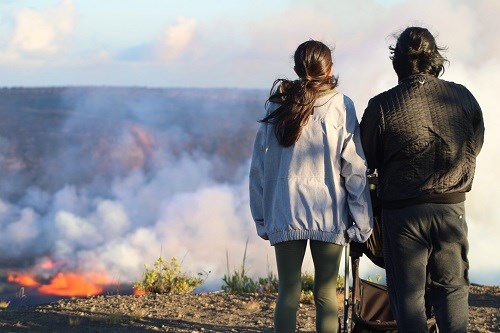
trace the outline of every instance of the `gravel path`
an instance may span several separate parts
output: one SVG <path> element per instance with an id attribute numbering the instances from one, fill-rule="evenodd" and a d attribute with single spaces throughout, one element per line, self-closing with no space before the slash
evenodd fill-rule
<path id="1" fill-rule="evenodd" d="M 182 295 L 106 296 L 61 300 L 53 303 L 31 307 L 8 308 L 0 313 L 0 332 L 108 332 L 173 332 L 184 333 L 219 332 L 238 332 L 253 333 L 272 332 L 272 320 L 276 295 L 240 295 L 218 292 Z M 470 333 L 500 332 L 500 287 L 471 285 L 469 329 Z M 314 332 L 314 305 L 309 303 L 301 303 L 298 315 L 299 332 L 308 333 Z"/>

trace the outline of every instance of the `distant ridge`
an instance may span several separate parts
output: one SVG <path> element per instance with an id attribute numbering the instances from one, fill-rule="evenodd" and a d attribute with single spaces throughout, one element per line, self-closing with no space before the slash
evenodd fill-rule
<path id="1" fill-rule="evenodd" d="M 159 149 L 178 154 L 195 151 L 225 162 L 219 167 L 222 178 L 226 177 L 248 159 L 257 122 L 264 112 L 264 107 L 267 91 L 255 89 L 225 88 L 161 88 L 97 86 L 71 86 L 67 87 L 0 87 L 0 137 L 7 138 L 0 145 L 0 163 L 4 171 L 4 181 L 0 180 L 0 193 L 9 196 L 16 193 L 15 198 L 31 185 L 54 190 L 66 183 L 81 183 L 96 175 L 97 171 L 70 176 L 51 179 L 44 170 L 46 161 L 56 158 L 58 152 L 78 146 L 81 151 L 72 158 L 83 158 L 89 162 L 88 153 L 96 160 L 87 168 L 91 170 L 110 158 L 96 156 L 95 147 L 108 147 L 98 154 L 113 154 L 106 151 L 134 124 L 154 136 L 165 138 L 157 144 L 170 146 Z M 18 180 L 14 187 L 5 177 Z"/>

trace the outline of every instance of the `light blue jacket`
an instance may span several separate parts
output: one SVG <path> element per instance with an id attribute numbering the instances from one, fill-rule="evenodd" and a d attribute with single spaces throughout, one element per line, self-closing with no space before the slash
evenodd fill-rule
<path id="1" fill-rule="evenodd" d="M 329 242 L 343 245 L 350 240 L 361 242 L 366 241 L 371 233 L 373 225 L 371 202 L 366 174 L 367 168 L 360 140 L 359 125 L 353 103 L 350 98 L 334 90 L 317 98 L 313 113 L 304 127 L 298 140 L 294 145 L 285 148 L 279 145 L 274 132 L 274 125 L 262 123 L 256 136 L 250 170 L 250 208 L 259 236 L 270 241 L 271 245 L 285 241 L 308 239 Z M 280 105 L 270 102 L 268 112 L 271 112 Z"/>

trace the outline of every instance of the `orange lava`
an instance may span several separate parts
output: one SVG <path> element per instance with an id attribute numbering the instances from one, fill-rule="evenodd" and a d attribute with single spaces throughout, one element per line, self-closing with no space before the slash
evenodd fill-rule
<path id="1" fill-rule="evenodd" d="M 8 277 L 8 282 L 13 282 L 25 287 L 35 287 L 39 285 L 39 284 L 34 277 L 28 274 L 10 274 Z"/>
<path id="2" fill-rule="evenodd" d="M 8 275 L 7 282 L 16 283 L 21 286 L 35 288 L 40 294 L 62 296 L 80 296 L 84 297 L 102 294 L 104 290 L 104 286 L 109 286 L 115 284 L 107 274 L 95 273 L 85 273 L 59 272 L 51 278 L 47 284 L 43 284 L 39 282 L 34 274 L 22 273 L 12 273 Z"/>
<path id="3" fill-rule="evenodd" d="M 49 284 L 40 286 L 38 290 L 41 294 L 64 296 L 88 296 L 101 294 L 104 290 L 100 285 L 100 283 L 104 282 L 104 277 L 94 274 L 90 274 L 86 275 L 67 272 L 65 273 L 60 272 L 53 277 Z M 96 282 L 93 278 L 96 277 L 101 280 Z"/>
<path id="4" fill-rule="evenodd" d="M 142 296 L 146 294 L 144 290 L 136 289 L 133 290 L 133 295 L 140 296 Z"/>

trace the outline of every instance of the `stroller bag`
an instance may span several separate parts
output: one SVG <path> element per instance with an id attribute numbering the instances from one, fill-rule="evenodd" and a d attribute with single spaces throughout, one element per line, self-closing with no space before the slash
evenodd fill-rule
<path id="1" fill-rule="evenodd" d="M 396 323 L 389 304 L 389 296 L 386 286 L 369 281 L 361 279 L 359 275 L 359 266 L 360 258 L 364 255 L 370 259 L 373 263 L 381 268 L 385 268 L 383 253 L 383 246 L 381 213 L 381 207 L 377 198 L 376 193 L 377 178 L 375 173 L 368 176 L 374 216 L 374 226 L 372 234 L 366 243 L 354 243 L 346 245 L 346 270 L 345 283 L 348 284 L 349 260 L 351 261 L 353 284 L 350 302 L 347 298 L 348 292 L 346 287 L 344 306 L 344 321 L 343 332 L 360 333 L 394 333 L 398 332 Z M 427 321 L 427 325 L 430 333 L 438 332 L 435 318 L 431 316 Z M 352 314 L 349 319 L 349 309 Z"/>
<path id="2" fill-rule="evenodd" d="M 397 326 L 390 310 L 388 294 L 385 286 L 368 281 L 360 279 L 359 278 L 358 283 L 360 294 L 360 299 L 358 303 L 354 304 L 355 308 L 354 313 L 352 333 L 388 332 L 387 333 L 397 332 Z"/>
<path id="3" fill-rule="evenodd" d="M 359 257 L 352 260 L 353 272 L 353 280 L 352 309 L 352 333 L 398 333 L 397 324 L 391 311 L 389 303 L 389 298 L 386 286 L 359 278 Z M 429 328 L 429 332 L 438 332 L 435 318 L 433 316 L 426 321 Z"/>

